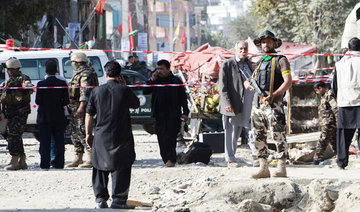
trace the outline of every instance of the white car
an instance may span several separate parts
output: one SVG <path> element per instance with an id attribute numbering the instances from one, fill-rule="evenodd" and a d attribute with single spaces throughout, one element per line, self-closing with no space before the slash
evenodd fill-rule
<path id="1" fill-rule="evenodd" d="M 59 75 L 65 78 L 69 82 L 72 77 L 73 73 L 73 69 L 71 65 L 70 55 L 80 51 L 81 50 L 45 50 L 43 51 L 8 51 L 0 52 L 0 64 L 5 63 L 5 61 L 11 57 L 15 57 L 20 60 L 22 65 L 21 72 L 26 75 L 30 77 L 33 85 L 36 86 L 39 81 L 44 79 L 45 75 L 45 64 L 50 58 L 56 61 L 58 65 Z M 105 77 L 104 69 L 104 65 L 109 61 L 107 55 L 103 51 L 99 50 L 92 50 L 90 51 L 82 51 L 87 55 L 91 62 L 92 66 L 96 72 L 99 78 L 99 84 L 103 84 L 106 82 Z M 31 97 L 31 112 L 28 117 L 27 122 L 26 132 L 30 132 L 34 133 L 35 137 L 38 138 L 38 131 L 36 126 L 37 110 L 37 106 L 35 103 L 35 93 L 33 93 Z M 5 69 L 2 64 L 0 67 L 0 80 L 1 82 L 7 79 L 7 74 Z"/>

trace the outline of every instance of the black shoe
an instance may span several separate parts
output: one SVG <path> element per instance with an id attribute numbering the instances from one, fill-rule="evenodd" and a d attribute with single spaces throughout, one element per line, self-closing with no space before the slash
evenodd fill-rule
<path id="1" fill-rule="evenodd" d="M 315 165 L 319 165 L 320 161 L 317 160 L 313 160 L 313 163 L 311 164 Z"/>
<path id="2" fill-rule="evenodd" d="M 114 209 L 135 209 L 135 206 L 133 206 L 125 204 L 121 204 L 113 202 L 112 202 L 110 207 Z"/>
<path id="3" fill-rule="evenodd" d="M 108 208 L 107 202 L 106 201 L 102 201 L 98 203 L 98 207 L 101 209 L 102 208 Z"/>
<path id="4" fill-rule="evenodd" d="M 341 166 L 338 166 L 338 169 L 341 170 L 345 170 L 345 167 Z"/>

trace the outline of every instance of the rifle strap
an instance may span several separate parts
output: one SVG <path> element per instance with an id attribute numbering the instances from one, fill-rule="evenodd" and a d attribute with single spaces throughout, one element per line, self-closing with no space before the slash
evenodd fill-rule
<path id="1" fill-rule="evenodd" d="M 254 72 L 253 73 L 252 79 L 253 78 L 255 80 L 256 80 L 259 70 L 260 67 L 262 63 L 262 60 L 257 66 Z"/>
<path id="2" fill-rule="evenodd" d="M 276 57 L 273 57 L 271 62 L 271 66 L 270 81 L 269 95 L 271 99 L 273 97 L 274 81 L 275 70 L 276 66 L 275 68 L 276 64 Z"/>

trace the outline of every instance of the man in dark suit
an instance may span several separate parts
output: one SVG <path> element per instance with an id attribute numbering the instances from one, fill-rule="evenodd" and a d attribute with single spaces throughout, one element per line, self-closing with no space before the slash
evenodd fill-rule
<path id="1" fill-rule="evenodd" d="M 177 86 L 175 87 L 162 87 L 152 88 L 154 87 L 145 88 L 143 93 L 146 94 L 152 93 L 152 107 L 151 109 L 152 115 L 156 120 L 155 128 L 160 149 L 160 154 L 164 163 L 165 163 L 166 167 L 174 167 L 176 162 L 176 139 L 179 132 L 182 118 L 185 122 L 188 118 L 189 110 L 187 104 L 187 99 L 184 87 Z M 182 84 L 182 81 L 177 77 L 173 75 L 170 69 L 170 63 L 166 60 L 158 60 L 156 70 L 152 75 L 152 77 L 148 84 Z"/>
<path id="2" fill-rule="evenodd" d="M 45 169 L 51 168 L 50 167 L 51 137 L 53 137 L 55 142 L 54 149 L 55 147 L 55 157 L 51 165 L 55 168 L 64 168 L 64 153 L 65 149 L 64 144 L 64 133 L 66 120 L 64 106 L 69 105 L 69 96 L 66 88 L 62 89 L 54 88 L 56 89 L 38 89 L 36 93 L 36 99 L 35 101 L 38 106 L 37 123 L 39 124 L 40 140 L 40 148 L 39 152 L 41 157 L 40 168 Z M 66 82 L 57 78 L 56 76 L 57 70 L 57 64 L 54 60 L 50 60 L 46 63 L 46 67 L 45 71 L 48 76 L 45 80 L 40 81 L 37 85 L 38 87 L 59 86 L 67 86 Z"/>
<path id="3" fill-rule="evenodd" d="M 252 75 L 252 70 L 251 63 L 246 54 L 248 51 L 248 46 L 246 42 L 240 40 L 235 47 L 235 56 L 225 61 L 222 65 L 219 75 L 220 105 L 220 113 L 223 114 L 224 141 L 225 153 L 225 159 L 228 164 L 228 167 L 237 167 L 237 164 L 235 156 L 238 140 L 243 129 L 249 142 L 253 157 L 256 156 L 256 151 L 252 134 L 250 128 L 250 118 L 252 103 L 254 92 L 245 90 L 243 82 Z"/>
<path id="4" fill-rule="evenodd" d="M 85 123 L 86 137 L 86 141 L 88 145 L 92 147 L 92 162 L 93 166 L 92 183 L 95 195 L 99 208 L 108 208 L 107 202 L 109 195 L 107 187 L 108 180 L 108 176 L 111 172 L 112 180 L 112 200 L 111 208 L 129 209 L 134 207 L 126 205 L 130 183 L 131 173 L 131 167 L 135 159 L 134 140 L 132 132 L 129 108 L 138 108 L 140 104 L 139 100 L 129 87 L 125 86 L 120 83 L 120 76 L 121 68 L 120 64 L 114 61 L 110 61 L 105 66 L 105 71 L 107 83 L 96 88 L 91 92 L 86 111 Z M 94 135 L 92 135 L 92 123 L 95 115 L 97 116 L 94 131 Z"/>

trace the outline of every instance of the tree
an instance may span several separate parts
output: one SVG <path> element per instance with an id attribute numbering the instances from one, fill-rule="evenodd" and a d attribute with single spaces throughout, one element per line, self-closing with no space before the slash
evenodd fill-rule
<path id="1" fill-rule="evenodd" d="M 298 43 L 315 44 L 320 51 L 334 51 L 340 48 L 341 37 L 345 22 L 347 16 L 359 0 L 334 0 L 330 1 L 326 0 L 282 0 L 278 1 L 272 0 L 255 0 L 253 8 L 253 12 L 260 16 L 259 21 L 258 29 L 271 29 L 284 40 Z"/>
<path id="2" fill-rule="evenodd" d="M 253 14 L 249 13 L 241 17 L 239 17 L 230 22 L 230 35 L 229 35 L 232 42 L 235 43 L 239 41 L 240 40 L 245 40 L 249 37 L 253 38 L 257 36 L 257 34 L 254 27 L 258 24 L 256 22 L 257 18 Z"/>
<path id="3" fill-rule="evenodd" d="M 225 30 L 230 33 L 225 34 L 224 31 L 220 30 L 215 34 L 210 32 L 210 30 L 206 29 L 202 35 L 202 39 L 201 39 L 203 43 L 208 43 L 212 46 L 219 46 L 224 48 L 229 49 L 233 48 L 236 43 L 241 40 L 245 40 L 249 37 L 255 37 L 257 34 L 254 28 L 256 24 L 256 19 L 253 14 L 249 13 L 245 15 L 237 18 L 231 21 L 227 26 Z M 198 47 L 194 48 L 195 49 Z"/>
<path id="4" fill-rule="evenodd" d="M 206 29 L 202 35 L 203 36 L 201 40 L 202 40 L 202 43 L 208 43 L 212 46 L 218 46 L 227 49 L 229 49 L 233 47 L 233 43 L 230 42 L 228 38 L 226 38 L 222 30 L 221 29 L 218 33 L 214 34 L 211 33 L 210 30 Z M 197 48 L 196 46 L 195 50 Z"/>
<path id="5" fill-rule="evenodd" d="M 57 7 L 61 1 L 55 0 L 2 0 L 0 10 L 0 30 L 2 39 L 14 38 L 23 42 L 26 43 L 26 38 L 24 35 L 25 32 L 29 30 L 33 30 L 34 32 L 38 32 L 38 23 L 45 14 L 54 13 Z"/>

